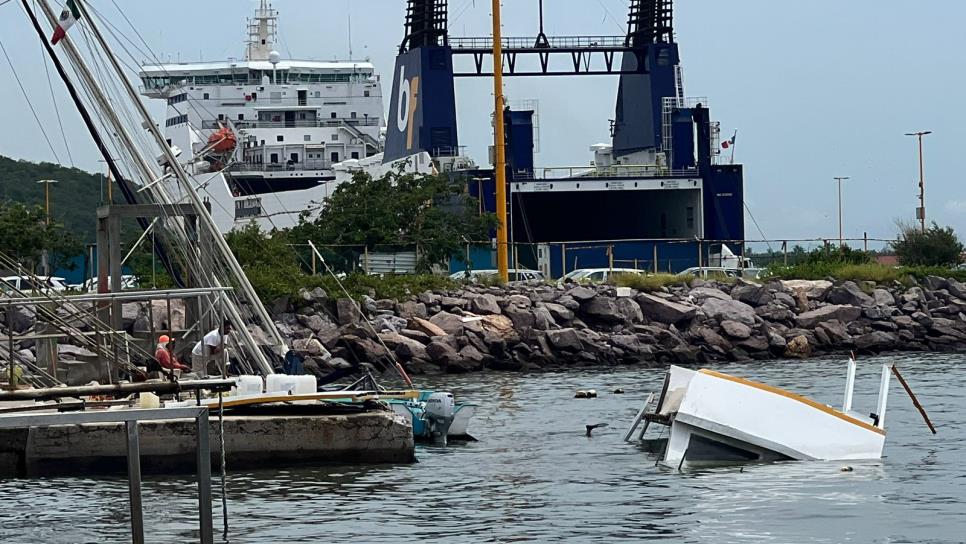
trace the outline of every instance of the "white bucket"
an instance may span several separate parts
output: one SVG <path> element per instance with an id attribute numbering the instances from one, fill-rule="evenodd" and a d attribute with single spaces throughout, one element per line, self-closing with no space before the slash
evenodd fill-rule
<path id="1" fill-rule="evenodd" d="M 233 394 L 238 396 L 253 395 L 261 394 L 263 389 L 263 382 L 261 376 L 240 376 L 235 379 L 236 383 Z"/>
<path id="2" fill-rule="evenodd" d="M 317 382 L 315 377 L 308 375 L 296 376 L 281 374 L 272 374 L 266 377 L 266 393 L 283 393 L 291 395 L 305 395 L 317 393 Z"/>

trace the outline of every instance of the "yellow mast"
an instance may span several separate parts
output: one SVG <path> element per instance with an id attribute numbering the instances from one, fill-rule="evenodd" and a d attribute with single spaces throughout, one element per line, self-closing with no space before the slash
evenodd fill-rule
<path id="1" fill-rule="evenodd" d="M 492 0 L 493 24 L 494 93 L 495 97 L 494 127 L 495 137 L 495 176 L 498 225 L 497 230 L 497 262 L 500 276 L 503 282 L 509 281 L 508 265 L 507 198 L 506 190 L 507 186 L 506 174 L 504 106 L 505 99 L 503 92 L 503 76 L 501 22 L 501 0 Z"/>

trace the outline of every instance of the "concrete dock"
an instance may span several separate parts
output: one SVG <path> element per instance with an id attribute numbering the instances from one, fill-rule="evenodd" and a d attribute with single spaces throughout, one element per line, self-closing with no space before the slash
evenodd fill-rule
<path id="1" fill-rule="evenodd" d="M 413 430 L 405 419 L 389 411 L 376 411 L 341 413 L 323 412 L 313 407 L 295 407 L 280 409 L 267 407 L 224 416 L 224 424 L 227 464 L 230 470 L 264 468 L 307 464 L 406 463 L 415 461 Z M 32 477 L 54 475 L 85 475 L 93 473 L 124 473 L 127 467 L 125 426 L 121 423 L 96 423 L 92 424 L 6 429 L 0 429 L 0 477 Z M 191 420 L 142 421 L 139 426 L 142 470 L 146 473 L 192 473 L 196 470 L 195 449 L 195 422 Z M 210 442 L 212 466 L 220 466 L 219 421 L 215 410 L 210 413 Z"/>

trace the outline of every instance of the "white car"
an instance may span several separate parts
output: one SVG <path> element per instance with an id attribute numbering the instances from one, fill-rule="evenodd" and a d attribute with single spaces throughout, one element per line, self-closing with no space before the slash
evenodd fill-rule
<path id="1" fill-rule="evenodd" d="M 483 278 L 487 278 L 494 277 L 499 275 L 499 271 L 494 269 L 483 269 L 479 270 L 460 271 L 450 275 L 449 278 L 457 281 L 465 281 L 476 282 Z M 522 281 L 544 281 L 545 277 L 542 272 L 528 269 L 509 269 L 509 279 L 511 282 Z"/>
<path id="2" fill-rule="evenodd" d="M 646 275 L 648 271 L 626 268 L 589 268 L 585 269 L 577 269 L 563 276 L 560 281 L 563 282 L 570 282 L 579 283 L 583 282 L 596 283 L 606 283 L 615 276 L 632 274 L 639 275 Z"/>
<path id="3" fill-rule="evenodd" d="M 678 275 L 683 276 L 688 275 L 701 278 L 716 277 L 714 276 L 735 278 L 756 279 L 760 276 L 762 269 L 756 268 L 745 268 L 741 269 L 737 268 L 713 267 L 693 267 L 685 270 Z"/>
<path id="4" fill-rule="evenodd" d="M 133 275 L 122 275 L 121 280 L 121 290 L 137 289 L 139 286 L 139 281 L 137 277 Z M 99 282 L 97 277 L 93 277 L 79 286 L 79 290 L 84 292 L 93 293 L 98 292 L 98 286 Z M 110 276 L 108 279 L 108 288 L 110 288 Z"/>
<path id="5" fill-rule="evenodd" d="M 57 293 L 66 291 L 68 289 L 65 278 L 59 277 L 48 277 L 10 276 L 0 278 L 0 288 L 5 292 L 12 292 L 16 290 L 27 292 L 37 291 L 45 293 Z"/>

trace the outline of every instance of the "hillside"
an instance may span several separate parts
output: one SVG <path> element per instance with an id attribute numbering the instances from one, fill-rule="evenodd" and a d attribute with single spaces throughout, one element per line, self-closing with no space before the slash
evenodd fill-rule
<path id="1" fill-rule="evenodd" d="M 66 168 L 52 163 L 36 163 L 11 159 L 0 155 L 0 200 L 9 200 L 44 206 L 44 187 L 37 180 L 48 179 L 58 180 L 57 184 L 51 186 L 51 211 L 55 221 L 61 222 L 84 243 L 91 243 L 95 241 L 96 220 L 95 211 L 101 200 L 100 177 L 76 168 Z"/>

